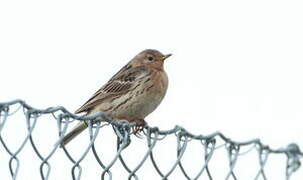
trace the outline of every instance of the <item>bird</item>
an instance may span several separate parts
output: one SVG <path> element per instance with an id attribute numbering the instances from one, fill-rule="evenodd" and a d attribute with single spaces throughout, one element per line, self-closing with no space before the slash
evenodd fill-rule
<path id="1" fill-rule="evenodd" d="M 146 124 L 145 117 L 154 111 L 159 105 L 163 99 L 167 91 L 168 85 L 168 76 L 164 69 L 164 61 L 173 54 L 163 54 L 159 51 L 154 49 L 146 49 L 139 53 L 124 66 L 89 99 L 77 110 L 76 109 L 75 114 L 82 113 L 86 113 L 86 115 L 92 114 L 98 112 L 105 112 L 112 120 L 125 120 L 129 122 L 134 122 L 138 125 L 133 130 L 135 135 L 139 131 L 143 130 Z M 73 139 L 88 127 L 87 123 L 85 121 L 81 121 L 63 138 L 62 143 L 64 145 L 68 144 Z"/>

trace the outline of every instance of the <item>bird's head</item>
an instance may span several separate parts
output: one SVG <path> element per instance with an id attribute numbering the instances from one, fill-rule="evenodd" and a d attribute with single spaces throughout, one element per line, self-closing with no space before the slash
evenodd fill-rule
<path id="1" fill-rule="evenodd" d="M 137 55 L 136 55 L 132 61 L 132 64 L 135 66 L 140 66 L 144 65 L 148 66 L 152 68 L 161 69 L 163 68 L 164 61 L 173 54 L 169 54 L 165 55 L 160 52 L 156 50 L 151 49 L 147 49 L 141 52 Z"/>

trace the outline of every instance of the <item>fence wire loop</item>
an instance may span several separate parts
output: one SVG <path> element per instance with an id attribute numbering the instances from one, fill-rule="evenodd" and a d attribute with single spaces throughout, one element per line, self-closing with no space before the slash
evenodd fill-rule
<path id="1" fill-rule="evenodd" d="M 142 168 L 150 160 L 152 167 L 162 180 L 171 179 L 173 173 L 179 170 L 183 175 L 184 179 L 192 180 L 202 179 L 203 174 L 211 180 L 215 174 L 210 167 L 215 167 L 216 163 L 213 159 L 218 149 L 225 149 L 228 159 L 228 173 L 224 175 L 226 180 L 231 179 L 241 179 L 238 175 L 236 170 L 242 167 L 237 167 L 237 163 L 238 159 L 253 151 L 257 152 L 258 161 L 259 167 L 256 172 L 254 179 L 257 180 L 261 179 L 265 180 L 269 178 L 265 171 L 265 167 L 268 162 L 269 155 L 285 155 L 287 160 L 285 164 L 285 179 L 289 180 L 292 175 L 300 169 L 303 154 L 298 145 L 293 142 L 284 148 L 274 149 L 262 143 L 259 139 L 255 139 L 244 142 L 240 142 L 234 141 L 220 132 L 216 132 L 208 135 L 196 135 L 191 133 L 181 126 L 176 126 L 171 129 L 163 131 L 156 127 L 145 126 L 141 135 L 145 137 L 142 141 L 146 141 L 145 151 L 141 156 L 142 159 L 135 165 L 129 166 L 124 159 L 123 153 L 132 143 L 131 138 L 133 134 L 132 128 L 138 124 L 125 121 L 113 121 L 105 113 L 101 112 L 85 116 L 79 116 L 71 113 L 62 106 L 43 109 L 34 108 L 21 100 L 15 100 L 10 102 L 0 103 L 0 144 L 4 149 L 3 153 L 9 154 L 8 169 L 11 179 L 15 180 L 19 176 L 20 162 L 18 157 L 26 144 L 30 144 L 34 152 L 41 161 L 39 169 L 42 180 L 48 180 L 52 171 L 52 165 L 50 160 L 56 152 L 63 152 L 69 161 L 73 164 L 70 170 L 72 180 L 80 180 L 82 177 L 82 168 L 81 163 L 86 157 L 90 150 L 101 169 L 100 176 L 102 180 L 107 179 L 112 180 L 114 177 L 114 165 L 119 162 L 128 174 L 127 180 L 137 180 L 145 178 L 139 176 L 139 172 Z M 72 157 L 70 150 L 61 143 L 64 136 L 67 132 L 68 127 L 75 121 L 85 121 L 88 126 L 89 136 L 89 141 L 88 145 L 82 147 L 83 153 L 78 157 Z M 34 132 L 37 122 L 41 120 L 44 115 L 49 115 L 55 120 L 57 130 L 58 138 L 50 150 L 44 155 L 41 154 L 41 147 L 36 144 Z M 18 145 L 15 150 L 7 145 L 7 138 L 3 132 L 9 130 L 4 125 L 20 111 L 24 116 L 24 121 L 26 122 L 27 134 Z M 117 140 L 115 154 L 107 164 L 101 159 L 105 155 L 100 153 L 95 146 L 95 141 L 98 136 L 99 132 L 111 124 Z M 176 155 L 174 161 L 170 163 L 169 169 L 165 171 L 160 168 L 159 163 L 156 159 L 154 154 L 154 150 L 157 145 L 164 142 L 167 137 L 172 137 L 176 143 L 176 147 L 175 151 Z M 201 152 L 202 162 L 195 162 L 194 166 L 199 169 L 195 174 L 190 172 L 190 169 L 186 169 L 184 165 L 185 153 L 189 153 L 188 147 L 192 145 L 195 141 L 202 147 L 198 150 Z M 3 162 L 0 155 L 0 163 Z M 98 139 L 102 141 L 101 135 Z"/>
<path id="2" fill-rule="evenodd" d="M 301 165 L 300 159 L 300 155 L 302 158 L 302 154 L 298 145 L 294 143 L 292 143 L 288 145 L 286 149 L 287 153 L 287 167 L 286 176 L 288 177 L 293 173 L 299 169 Z"/>

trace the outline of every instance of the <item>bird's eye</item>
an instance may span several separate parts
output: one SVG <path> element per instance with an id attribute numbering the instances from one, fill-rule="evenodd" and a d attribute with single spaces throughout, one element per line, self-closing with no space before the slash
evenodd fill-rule
<path id="1" fill-rule="evenodd" d="M 149 56 L 148 59 L 149 61 L 153 61 L 155 59 L 151 56 Z"/>

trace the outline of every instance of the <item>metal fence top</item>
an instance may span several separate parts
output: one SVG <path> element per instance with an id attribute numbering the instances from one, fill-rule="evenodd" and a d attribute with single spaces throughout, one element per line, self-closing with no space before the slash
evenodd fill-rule
<path id="1" fill-rule="evenodd" d="M 32 107 L 22 100 L 14 100 L 9 102 L 0 103 L 0 141 L 6 152 L 10 155 L 9 168 L 12 179 L 16 179 L 18 174 L 20 162 L 18 156 L 23 149 L 26 143 L 30 143 L 37 155 L 41 159 L 40 171 L 41 179 L 48 179 L 51 171 L 51 165 L 48 161 L 60 147 L 61 142 L 65 134 L 70 123 L 74 121 L 87 121 L 89 126 L 90 142 L 87 147 L 82 147 L 86 150 L 80 157 L 74 158 L 70 155 L 69 150 L 64 145 L 63 149 L 65 154 L 74 165 L 71 169 L 72 179 L 80 179 L 82 170 L 80 163 L 85 158 L 89 151 L 92 151 L 97 162 L 103 170 L 100 177 L 104 180 L 106 175 L 112 180 L 112 175 L 111 168 L 116 162 L 120 161 L 125 169 L 129 174 L 128 179 L 140 179 L 136 174 L 149 157 L 160 179 L 168 179 L 177 166 L 184 176 L 183 179 L 199 179 L 204 172 L 209 179 L 213 179 L 211 171 L 208 164 L 216 150 L 224 147 L 228 153 L 229 165 L 229 169 L 225 179 L 237 179 L 237 175 L 234 171 L 238 157 L 256 149 L 259 156 L 259 169 L 254 179 L 268 179 L 264 170 L 269 154 L 284 154 L 287 158 L 285 174 L 286 179 L 290 179 L 291 175 L 298 170 L 301 164 L 300 160 L 303 156 L 303 154 L 297 144 L 291 143 L 285 148 L 274 149 L 264 144 L 258 139 L 241 142 L 235 141 L 227 137 L 222 132 L 217 132 L 207 135 L 196 135 L 191 133 L 181 126 L 176 126 L 169 130 L 161 130 L 157 127 L 151 127 L 146 125 L 143 131 L 147 144 L 147 149 L 143 158 L 134 169 L 130 169 L 125 162 L 121 153 L 126 149 L 131 142 L 130 137 L 132 134 L 131 128 L 137 124 L 125 121 L 114 121 L 107 117 L 105 113 L 101 112 L 85 116 L 76 115 L 70 112 L 62 106 L 39 109 Z M 42 156 L 37 145 L 33 139 L 33 134 L 37 120 L 45 114 L 51 114 L 57 123 L 58 129 L 58 141 L 55 145 L 50 153 L 46 156 Z M 22 109 L 25 116 L 28 133 L 17 150 L 13 151 L 9 149 L 1 133 L 8 119 Z M 117 144 L 116 155 L 109 164 L 105 164 L 99 156 L 94 144 L 96 138 L 100 130 L 107 125 L 112 125 L 117 137 Z M 170 170 L 166 173 L 161 170 L 154 158 L 153 149 L 157 143 L 166 138 L 168 136 L 175 136 L 177 144 L 177 155 L 176 160 Z M 190 141 L 200 141 L 204 148 L 204 162 L 199 172 L 194 177 L 190 177 L 182 164 L 182 157 Z M 250 147 L 248 151 L 242 152 L 243 147 Z M 225 142 L 222 144 L 217 144 L 218 140 Z M 91 122 L 98 122 L 94 124 Z"/>

